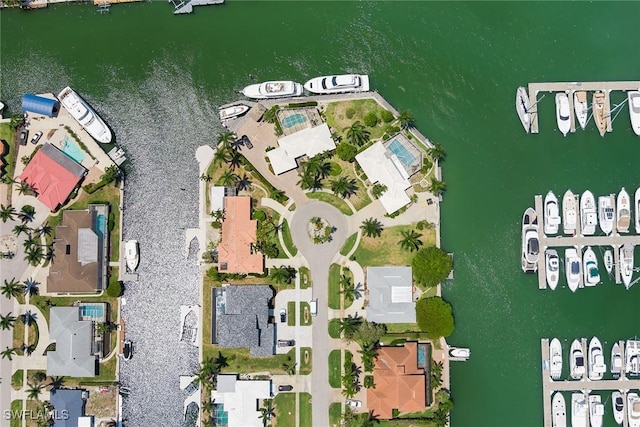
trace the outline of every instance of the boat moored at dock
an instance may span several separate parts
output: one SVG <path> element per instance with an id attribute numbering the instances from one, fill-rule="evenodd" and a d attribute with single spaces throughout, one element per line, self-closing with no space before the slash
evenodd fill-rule
<path id="1" fill-rule="evenodd" d="M 610 368 L 611 373 L 614 379 L 621 377 L 623 367 L 622 352 L 620 345 L 617 341 L 612 347 L 611 355 Z"/>
<path id="2" fill-rule="evenodd" d="M 605 94 L 601 91 L 596 91 L 593 96 L 592 105 L 593 115 L 598 131 L 603 138 L 607 130 L 607 118 L 605 115 Z"/>
<path id="3" fill-rule="evenodd" d="M 137 240 L 128 240 L 125 244 L 125 257 L 126 265 L 129 271 L 134 272 L 137 268 L 139 264 L 139 249 Z"/>
<path id="4" fill-rule="evenodd" d="M 619 256 L 620 262 L 619 266 L 621 278 L 623 283 L 628 290 L 631 286 L 631 279 L 633 274 L 634 262 L 634 245 L 625 244 L 620 248 L 620 252 Z"/>
<path id="5" fill-rule="evenodd" d="M 548 235 L 551 234 L 557 234 L 561 220 L 559 213 L 558 199 L 552 191 L 549 191 L 545 197 L 544 204 L 544 233 Z"/>
<path id="6" fill-rule="evenodd" d="M 607 235 L 611 234 L 613 227 L 614 221 L 615 211 L 612 205 L 611 196 L 600 196 L 598 199 L 598 215 L 599 225 L 602 231 Z"/>
<path id="7" fill-rule="evenodd" d="M 571 128 L 570 119 L 570 110 L 568 98 L 567 94 L 563 92 L 560 92 L 555 94 L 556 112 L 556 116 L 558 128 L 565 138 L 569 132 Z"/>
<path id="8" fill-rule="evenodd" d="M 571 414 L 571 419 L 572 427 L 587 427 L 587 421 L 588 403 L 586 402 L 584 394 L 580 393 L 572 393 Z"/>
<path id="9" fill-rule="evenodd" d="M 527 133 L 529 133 L 531 120 L 530 113 L 530 102 L 529 97 L 525 88 L 521 86 L 517 89 L 515 101 L 516 109 L 522 125 Z"/>
<path id="10" fill-rule="evenodd" d="M 611 405 L 612 403 L 612 410 L 615 422 L 620 425 L 622 425 L 624 420 L 624 403 L 621 391 L 616 390 L 612 392 Z"/>
<path id="11" fill-rule="evenodd" d="M 547 283 L 550 289 L 555 290 L 557 286 L 559 279 L 559 259 L 557 251 L 552 249 L 547 249 L 545 252 L 546 276 Z"/>
<path id="12" fill-rule="evenodd" d="M 243 95 L 249 98 L 258 99 L 265 99 L 289 97 L 296 97 L 302 95 L 303 89 L 301 84 L 291 81 L 269 81 L 258 84 L 255 84 L 247 86 L 242 90 Z"/>
<path id="13" fill-rule="evenodd" d="M 625 350 L 625 371 L 627 375 L 634 376 L 640 376 L 640 340 L 634 339 L 630 339 L 626 341 Z"/>
<path id="14" fill-rule="evenodd" d="M 640 91 L 636 90 L 637 91 L 628 91 L 627 93 L 629 110 L 632 129 L 636 135 L 640 136 Z"/>
<path id="15" fill-rule="evenodd" d="M 640 397 L 636 392 L 631 392 L 627 394 L 627 405 L 628 423 L 628 427 L 640 427 Z"/>
<path id="16" fill-rule="evenodd" d="M 640 187 L 636 190 L 635 195 L 634 201 L 635 217 L 635 228 L 636 234 L 640 234 Z"/>
<path id="17" fill-rule="evenodd" d="M 583 130 L 586 128 L 588 117 L 588 110 L 587 93 L 584 91 L 574 91 L 574 108 L 577 120 L 580 126 Z"/>
<path id="18" fill-rule="evenodd" d="M 566 278 L 569 289 L 573 292 L 575 292 L 579 286 L 581 270 L 581 265 L 580 258 L 576 249 L 574 248 L 567 248 L 565 251 L 565 270 Z"/>
<path id="19" fill-rule="evenodd" d="M 564 195 L 562 203 L 563 213 L 563 218 L 562 218 L 564 234 L 569 234 L 573 235 L 576 231 L 577 221 L 577 206 L 576 197 L 571 190 L 567 190 Z"/>
<path id="20" fill-rule="evenodd" d="M 598 223 L 597 212 L 595 203 L 595 199 L 592 192 L 587 189 L 582 195 L 580 199 L 580 211 L 581 231 L 582 235 L 594 235 L 596 227 Z"/>
<path id="21" fill-rule="evenodd" d="M 595 286 L 599 284 L 600 280 L 600 276 L 598 268 L 597 259 L 595 254 L 589 245 L 584 253 L 583 258 L 584 285 L 588 287 Z"/>
<path id="22" fill-rule="evenodd" d="M 549 357 L 550 363 L 550 375 L 553 380 L 559 380 L 562 373 L 562 349 L 560 341 L 554 337 L 550 343 L 550 353 Z"/>
<path id="23" fill-rule="evenodd" d="M 579 380 L 583 378 L 586 371 L 585 360 L 580 340 L 576 339 L 572 342 L 570 350 L 570 354 L 569 358 L 570 362 L 570 376 L 572 379 Z"/>
<path id="24" fill-rule="evenodd" d="M 304 89 L 312 93 L 319 94 L 347 93 L 350 92 L 364 92 L 369 91 L 369 79 L 368 75 L 348 74 L 344 75 L 334 75 L 317 77 L 309 80 L 304 85 Z"/>
<path id="25" fill-rule="evenodd" d="M 597 337 L 593 337 L 589 342 L 588 355 L 588 378 L 591 380 L 601 380 L 603 376 L 606 371 L 606 366 L 601 342 Z"/>
<path id="26" fill-rule="evenodd" d="M 619 233 L 626 233 L 629 231 L 629 227 L 631 219 L 630 204 L 630 199 L 629 195 L 623 186 L 617 197 L 616 208 L 616 228 Z"/>
<path id="27" fill-rule="evenodd" d="M 249 106 L 245 105 L 235 105 L 226 107 L 219 110 L 219 116 L 221 121 L 227 120 L 229 119 L 238 117 L 246 113 L 250 108 Z"/>
<path id="28" fill-rule="evenodd" d="M 552 401 L 552 427 L 566 427 L 566 404 L 565 399 L 562 393 L 558 391 L 554 395 Z"/>
<path id="29" fill-rule="evenodd" d="M 454 347 L 450 347 L 449 350 L 449 356 L 454 359 L 460 361 L 465 361 L 469 359 L 471 354 L 470 349 L 468 348 Z"/>
<path id="30" fill-rule="evenodd" d="M 606 270 L 609 275 L 611 275 L 613 271 L 614 261 L 613 251 L 610 249 L 606 249 L 603 256 L 604 264 Z"/>
<path id="31" fill-rule="evenodd" d="M 74 90 L 67 86 L 58 94 L 58 98 L 61 104 L 69 113 L 89 134 L 92 138 L 101 143 L 107 144 L 111 142 L 112 138 L 112 133 L 105 123 L 97 114 Z"/>
<path id="32" fill-rule="evenodd" d="M 591 427 L 602 427 L 604 415 L 604 406 L 601 402 L 601 396 L 598 394 L 593 394 L 588 396 L 589 408 L 589 418 Z"/>
<path id="33" fill-rule="evenodd" d="M 523 216 L 522 231 L 522 270 L 527 273 L 532 273 L 536 272 L 538 268 L 539 248 L 538 225 L 538 221 L 536 213 L 534 209 L 530 207 L 525 212 Z"/>

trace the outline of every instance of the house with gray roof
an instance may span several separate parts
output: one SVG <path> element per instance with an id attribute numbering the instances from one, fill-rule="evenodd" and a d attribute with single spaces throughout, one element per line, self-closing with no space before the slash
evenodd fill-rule
<path id="1" fill-rule="evenodd" d="M 51 340 L 57 345 L 55 350 L 47 352 L 47 372 L 48 376 L 94 377 L 96 373 L 96 355 L 97 351 L 94 342 L 93 322 L 89 320 L 80 320 L 80 307 L 51 307 L 50 312 L 49 331 Z"/>
<path id="2" fill-rule="evenodd" d="M 369 294 L 369 302 L 366 313 L 367 320 L 379 323 L 416 323 L 415 302 L 413 296 L 412 269 L 406 266 L 385 266 L 383 267 L 366 267 L 366 281 Z"/>
<path id="3" fill-rule="evenodd" d="M 239 286 L 227 285 L 220 288 L 213 288 L 212 293 L 212 305 L 214 309 L 212 323 L 212 342 L 222 347 L 249 347 L 251 356 L 272 356 L 275 351 L 275 329 L 273 324 L 269 322 L 269 303 L 274 295 L 273 289 L 266 285 L 247 285 Z"/>
<path id="4" fill-rule="evenodd" d="M 53 427 L 79 427 L 88 425 L 93 426 L 92 417 L 85 416 L 85 406 L 87 394 L 86 390 L 76 389 L 53 389 L 50 393 L 50 397 L 49 401 L 54 408 L 53 415 Z"/>

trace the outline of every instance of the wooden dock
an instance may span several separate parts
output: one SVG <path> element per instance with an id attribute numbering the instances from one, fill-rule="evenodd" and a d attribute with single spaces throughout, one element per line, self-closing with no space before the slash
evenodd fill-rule
<path id="1" fill-rule="evenodd" d="M 539 133 L 538 112 L 537 102 L 539 92 L 547 92 L 551 93 L 558 92 L 564 92 L 568 94 L 570 109 L 570 114 L 571 132 L 575 132 L 575 111 L 573 107 L 573 93 L 576 91 L 602 91 L 605 95 L 605 116 L 607 120 L 607 132 L 613 131 L 610 112 L 610 91 L 619 91 L 640 90 L 640 81 L 621 81 L 619 82 L 567 82 L 545 83 L 528 83 L 528 93 L 531 107 L 529 111 L 531 120 L 530 133 Z"/>

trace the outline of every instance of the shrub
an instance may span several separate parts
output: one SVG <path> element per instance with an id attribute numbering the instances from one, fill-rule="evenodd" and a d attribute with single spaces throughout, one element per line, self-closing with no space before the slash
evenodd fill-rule
<path id="1" fill-rule="evenodd" d="M 332 176 L 337 176 L 341 174 L 342 170 L 341 166 L 337 163 L 333 162 L 331 162 L 331 168 L 329 174 Z"/>
<path id="2" fill-rule="evenodd" d="M 414 256 L 412 261 L 413 273 L 414 279 L 421 285 L 429 287 L 436 286 L 448 277 L 452 269 L 452 259 L 446 252 L 439 248 L 433 247 L 427 247 L 419 250 Z"/>
<path id="3" fill-rule="evenodd" d="M 264 221 L 266 219 L 266 215 L 265 211 L 261 210 L 255 210 L 253 214 L 253 218 L 256 220 L 260 221 Z"/>
<path id="4" fill-rule="evenodd" d="M 369 127 L 373 127 L 377 125 L 378 121 L 378 119 L 377 115 L 375 111 L 371 111 L 365 115 L 363 119 L 365 125 Z"/>
<path id="5" fill-rule="evenodd" d="M 454 327 L 454 322 L 451 305 L 439 296 L 419 299 L 416 304 L 416 317 L 418 326 L 425 332 L 430 339 L 437 339 L 441 337 L 447 337 L 453 333 Z"/>
<path id="6" fill-rule="evenodd" d="M 118 281 L 112 281 L 108 286 L 106 292 L 109 297 L 111 297 L 116 298 L 121 296 L 122 292 L 122 284 Z"/>
<path id="7" fill-rule="evenodd" d="M 295 108 L 306 107 L 317 106 L 319 102 L 315 101 L 306 101 L 308 102 L 292 103 L 289 104 L 288 103 L 287 108 Z"/>
<path id="8" fill-rule="evenodd" d="M 396 133 L 400 132 L 400 128 L 397 126 L 388 126 L 384 131 L 390 135 L 396 134 Z"/>
<path id="9" fill-rule="evenodd" d="M 357 147 L 353 145 L 346 142 L 341 142 L 336 148 L 336 154 L 341 160 L 349 162 L 353 162 L 358 151 Z"/>
<path id="10" fill-rule="evenodd" d="M 390 111 L 386 110 L 382 110 L 380 115 L 383 122 L 388 123 L 394 120 L 394 116 L 393 115 Z"/>
<path id="11" fill-rule="evenodd" d="M 374 377 L 371 375 L 367 375 L 364 379 L 363 384 L 365 388 L 375 388 Z"/>
<path id="12" fill-rule="evenodd" d="M 354 108 L 350 107 L 345 111 L 345 115 L 347 119 L 352 119 L 355 115 L 356 112 Z"/>

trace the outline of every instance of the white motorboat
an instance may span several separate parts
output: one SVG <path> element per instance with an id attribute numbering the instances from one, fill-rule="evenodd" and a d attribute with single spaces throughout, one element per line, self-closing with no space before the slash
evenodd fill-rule
<path id="1" fill-rule="evenodd" d="M 616 218 L 616 225 L 618 233 L 626 233 L 629 231 L 629 227 L 631 219 L 630 204 L 630 199 L 629 195 L 623 186 L 620 192 L 617 197 L 616 210 L 617 215 Z"/>
<path id="2" fill-rule="evenodd" d="M 627 394 L 627 405 L 628 423 L 628 427 L 640 427 L 640 397 L 636 392 L 631 392 Z"/>
<path id="3" fill-rule="evenodd" d="M 612 396 L 611 401 L 612 405 L 612 409 L 615 422 L 620 425 L 623 424 L 624 412 L 624 403 L 621 391 L 616 390 L 612 392 Z"/>
<path id="4" fill-rule="evenodd" d="M 608 274 L 611 275 L 613 271 L 614 259 L 613 253 L 611 249 L 606 249 L 603 256 L 605 268 Z"/>
<path id="5" fill-rule="evenodd" d="M 229 119 L 238 117 L 246 113 L 250 108 L 249 106 L 245 105 L 233 105 L 235 106 L 230 106 L 219 110 L 219 115 L 221 122 Z"/>
<path id="6" fill-rule="evenodd" d="M 128 240 L 125 244 L 125 259 L 127 268 L 132 272 L 136 270 L 138 266 L 139 262 L 139 255 L 138 240 Z"/>
<path id="7" fill-rule="evenodd" d="M 566 404 L 565 399 L 562 393 L 558 391 L 553 395 L 552 404 L 552 427 L 566 427 L 566 418 L 567 420 L 566 411 Z"/>
<path id="8" fill-rule="evenodd" d="M 122 355 L 125 361 L 126 360 L 130 360 L 132 356 L 133 352 L 133 345 L 131 341 L 126 339 L 123 343 L 123 351 Z"/>
<path id="9" fill-rule="evenodd" d="M 334 75 L 317 77 L 309 80 L 304 85 L 304 89 L 312 93 L 319 94 L 348 93 L 346 92 L 364 92 L 369 91 L 369 79 L 368 75 L 348 74 L 343 75 Z"/>
<path id="10" fill-rule="evenodd" d="M 625 374 L 633 376 L 640 376 L 640 340 L 632 339 L 626 341 L 625 352 Z"/>
<path id="11" fill-rule="evenodd" d="M 576 249 L 574 248 L 569 248 L 565 250 L 565 272 L 568 285 L 569 289 L 573 292 L 575 292 L 579 285 L 581 270 L 581 265 L 580 258 Z"/>
<path id="12" fill-rule="evenodd" d="M 107 144 L 111 142 L 112 138 L 112 133 L 105 123 L 97 114 L 74 90 L 67 86 L 58 94 L 58 98 L 61 104 L 69 113 L 87 132 L 92 137 L 98 142 Z"/>
<path id="13" fill-rule="evenodd" d="M 595 233 L 596 225 L 598 224 L 597 211 L 594 195 L 591 191 L 587 190 L 582 195 L 580 202 L 580 210 L 581 232 L 582 235 L 592 235 Z"/>
<path id="14" fill-rule="evenodd" d="M 576 339 L 571 344 L 569 361 L 570 359 L 570 377 L 573 379 L 579 380 L 583 378 L 586 370 L 584 354 L 582 348 L 580 340 Z"/>
<path id="15" fill-rule="evenodd" d="M 612 375 L 615 379 L 619 378 L 622 372 L 623 367 L 622 350 L 618 342 L 615 342 L 612 348 L 611 355 L 610 368 Z"/>
<path id="16" fill-rule="evenodd" d="M 607 235 L 608 235 L 612 232 L 614 220 L 615 212 L 612 201 L 610 196 L 599 196 L 598 201 L 598 213 L 599 225 L 602 231 Z"/>
<path id="17" fill-rule="evenodd" d="M 557 286 L 559 279 L 559 257 L 557 251 L 552 249 L 547 249 L 545 252 L 546 278 L 547 283 L 550 289 L 555 290 Z"/>
<path id="18" fill-rule="evenodd" d="M 593 117 L 599 132 L 602 137 L 604 136 L 607 130 L 607 119 L 605 109 L 605 94 L 600 91 L 596 91 L 593 96 L 592 103 Z"/>
<path id="19" fill-rule="evenodd" d="M 628 91 L 627 93 L 630 117 L 633 131 L 636 135 L 640 136 L 640 91 Z"/>
<path id="20" fill-rule="evenodd" d="M 529 97 L 525 88 L 521 86 L 517 89 L 515 101 L 517 113 L 526 132 L 529 133 L 530 129 L 530 102 Z"/>
<path id="21" fill-rule="evenodd" d="M 546 235 L 553 234 L 557 234 L 558 230 L 561 220 L 559 213 L 559 209 L 557 197 L 555 195 L 552 191 L 549 191 L 545 197 L 544 204 L 544 231 Z"/>
<path id="22" fill-rule="evenodd" d="M 589 342 L 588 355 L 588 363 L 589 367 L 588 374 L 588 378 L 591 380 L 601 380 L 603 376 L 606 371 L 606 365 L 604 360 L 604 356 L 601 343 L 597 337 L 593 337 Z"/>
<path id="23" fill-rule="evenodd" d="M 589 245 L 583 255 L 583 265 L 584 281 L 584 285 L 589 287 L 597 285 L 600 281 L 600 276 L 598 268 L 597 259 L 595 254 Z"/>
<path id="24" fill-rule="evenodd" d="M 580 126 L 583 130 L 586 128 L 588 117 L 588 110 L 587 93 L 584 91 L 575 91 L 574 94 L 574 108 L 577 120 Z"/>
<path id="25" fill-rule="evenodd" d="M 563 213 L 563 218 L 562 218 L 564 234 L 575 234 L 577 222 L 577 205 L 576 196 L 570 191 L 572 190 L 567 190 L 564 195 L 562 203 Z"/>
<path id="26" fill-rule="evenodd" d="M 453 347 L 449 349 L 449 355 L 454 358 L 460 359 L 464 359 L 466 360 L 470 358 L 471 353 L 469 348 L 465 348 Z"/>
<path id="27" fill-rule="evenodd" d="M 570 130 L 570 110 L 568 98 L 567 94 L 563 92 L 555 94 L 556 112 L 556 116 L 558 128 L 565 137 Z"/>
<path id="28" fill-rule="evenodd" d="M 255 84 L 247 86 L 241 91 L 247 98 L 262 99 L 266 99 L 288 97 L 296 97 L 301 95 L 303 91 L 302 85 L 292 81 L 269 81 L 258 84 Z"/>
<path id="29" fill-rule="evenodd" d="M 625 244 L 620 248 L 619 259 L 619 265 L 621 278 L 623 283 L 628 290 L 631 286 L 631 279 L 633 274 L 634 262 L 634 246 L 630 244 Z"/>
<path id="30" fill-rule="evenodd" d="M 640 187 L 636 190 L 635 195 L 635 200 L 634 204 L 635 214 L 635 228 L 636 234 L 640 234 Z"/>
<path id="31" fill-rule="evenodd" d="M 589 408 L 589 415 L 590 423 L 591 427 L 602 427 L 604 414 L 604 406 L 601 402 L 601 396 L 598 394 L 594 394 L 588 396 Z"/>
<path id="32" fill-rule="evenodd" d="M 559 380 L 562 373 L 562 349 L 560 341 L 556 338 L 553 338 L 550 343 L 549 347 L 550 375 L 553 380 Z"/>
<path id="33" fill-rule="evenodd" d="M 586 402 L 584 394 L 580 393 L 572 393 L 571 415 L 571 419 L 572 427 L 587 427 L 587 421 L 588 403 Z"/>
<path id="34" fill-rule="evenodd" d="M 524 272 L 529 273 L 536 272 L 538 267 L 539 249 L 538 222 L 536 213 L 534 209 L 529 207 L 525 212 L 523 216 L 522 235 L 522 268 Z"/>

